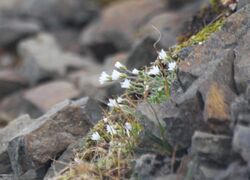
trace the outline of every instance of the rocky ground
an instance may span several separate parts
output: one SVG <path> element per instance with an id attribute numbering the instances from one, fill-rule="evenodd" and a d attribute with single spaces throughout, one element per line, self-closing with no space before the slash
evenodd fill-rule
<path id="1" fill-rule="evenodd" d="M 99 1 L 77 0 L 1 0 L 0 5 L 0 148 L 0 180 L 59 179 L 88 179 L 95 176 L 80 176 L 94 167 L 79 166 L 70 177 L 65 175 L 80 162 L 76 152 L 86 152 L 86 148 L 90 146 L 86 140 L 93 127 L 98 130 L 106 116 L 108 98 L 121 95 L 124 91 L 116 81 L 101 85 L 98 78 L 102 72 L 112 73 L 115 64 L 118 60 L 130 70 L 142 68 L 158 62 L 160 49 L 168 50 L 169 57 L 178 63 L 171 87 L 171 97 L 160 102 L 150 104 L 144 99 L 134 106 L 139 123 L 144 128 L 140 133 L 140 139 L 133 149 L 133 158 L 129 172 L 122 176 L 122 171 L 111 173 L 114 179 L 219 180 L 250 180 L 250 148 L 249 144 L 250 128 L 250 5 L 248 0 L 240 0 L 235 8 L 236 1 L 222 0 L 223 5 L 217 7 L 213 4 L 203 8 L 209 1 L 193 0 L 186 1 L 180 0 L 128 0 L 107 4 Z M 98 148 L 109 149 L 103 142 L 96 145 Z M 104 175 L 97 179 L 110 179 Z M 139 99 L 135 94 L 132 98 Z"/>

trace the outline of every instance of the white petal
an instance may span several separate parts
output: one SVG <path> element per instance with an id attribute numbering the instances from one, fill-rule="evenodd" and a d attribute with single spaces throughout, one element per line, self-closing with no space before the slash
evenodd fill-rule
<path id="1" fill-rule="evenodd" d="M 110 81 L 110 77 L 106 72 L 102 72 L 99 78 L 99 80 L 100 84 L 104 84 L 106 82 Z"/>
<path id="2" fill-rule="evenodd" d="M 135 69 L 133 69 L 132 73 L 136 75 L 140 74 L 139 73 L 139 70 Z"/>
<path id="3" fill-rule="evenodd" d="M 121 82 L 121 87 L 127 89 L 131 87 L 131 82 L 130 84 L 131 81 L 127 79 L 125 79 L 124 82 Z"/>
<path id="4" fill-rule="evenodd" d="M 167 53 L 162 49 L 158 54 L 159 59 L 163 60 L 167 58 Z"/>
<path id="5" fill-rule="evenodd" d="M 149 70 L 148 75 L 158 75 L 160 72 L 160 70 L 158 66 L 154 66 Z"/>
<path id="6" fill-rule="evenodd" d="M 109 103 L 107 105 L 110 107 L 118 107 L 119 106 L 115 99 L 109 99 Z"/>
<path id="7" fill-rule="evenodd" d="M 112 75 L 112 80 L 117 80 L 121 78 L 122 74 L 123 73 L 118 72 L 117 70 L 113 70 Z"/>
<path id="8" fill-rule="evenodd" d="M 106 128 L 107 132 L 113 135 L 116 134 L 117 134 L 117 133 L 113 126 L 109 125 L 107 125 Z"/>
<path id="9" fill-rule="evenodd" d="M 101 138 L 98 132 L 94 132 L 91 137 L 92 140 L 95 141 L 101 140 L 99 139 Z"/>
<path id="10" fill-rule="evenodd" d="M 126 122 L 125 125 L 125 129 L 131 131 L 132 129 L 132 125 L 130 123 Z"/>
<path id="11" fill-rule="evenodd" d="M 118 96 L 117 101 L 119 103 L 121 103 L 125 100 L 123 98 L 119 97 Z"/>
<path id="12" fill-rule="evenodd" d="M 176 62 L 170 62 L 168 65 L 168 70 L 171 71 L 175 70 L 176 66 Z"/>
<path id="13" fill-rule="evenodd" d="M 126 69 L 126 66 L 117 61 L 115 64 L 115 67 L 119 69 Z"/>

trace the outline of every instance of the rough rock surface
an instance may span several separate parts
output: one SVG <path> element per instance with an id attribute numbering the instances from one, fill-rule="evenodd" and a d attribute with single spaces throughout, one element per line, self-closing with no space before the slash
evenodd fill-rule
<path id="1" fill-rule="evenodd" d="M 37 122 L 32 124 L 28 126 L 13 139 L 9 143 L 8 149 L 8 153 L 10 157 L 12 169 L 16 175 L 22 175 L 30 170 L 40 170 L 44 168 L 50 160 L 55 158 L 62 152 L 67 148 L 67 146 L 75 141 L 80 137 L 84 136 L 95 123 L 99 120 L 101 116 L 101 112 L 97 104 L 88 98 L 84 98 L 74 102 L 70 101 L 65 101 L 57 105 L 44 115 L 36 120 Z"/>
<path id="2" fill-rule="evenodd" d="M 22 129 L 31 124 L 34 120 L 33 120 L 28 116 L 30 115 L 22 115 L 13 121 L 6 127 L 2 129 L 0 129 L 0 138 L 1 136 L 0 143 L 0 174 L 7 174 L 12 172 L 9 156 L 7 152 L 8 145 L 9 141 L 10 141 L 22 131 Z"/>

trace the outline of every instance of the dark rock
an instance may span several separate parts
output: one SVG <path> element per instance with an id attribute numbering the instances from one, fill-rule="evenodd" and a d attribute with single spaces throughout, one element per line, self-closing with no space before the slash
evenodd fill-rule
<path id="1" fill-rule="evenodd" d="M 24 98 L 29 102 L 36 106 L 41 112 L 46 112 L 56 104 L 66 99 L 71 99 L 79 97 L 79 93 L 75 87 L 70 83 L 66 81 L 54 81 L 52 82 L 46 83 L 36 87 L 30 89 L 24 92 Z"/>
<path id="2" fill-rule="evenodd" d="M 36 0 L 25 0 L 21 2 L 17 0 L 13 0 L 7 7 L 1 9 L 2 16 L 11 17 L 23 17 L 27 19 L 33 19 L 42 23 L 47 27 L 54 28 L 60 27 L 60 26 L 69 24 L 72 26 L 81 26 L 87 23 L 97 15 L 97 11 L 98 9 L 94 1 L 82 0 L 69 0 L 71 1 L 63 0 L 42 0 L 44 1 Z"/>
<path id="3" fill-rule="evenodd" d="M 85 143 L 84 139 L 80 138 L 77 142 L 70 145 L 63 153 L 60 157 L 51 164 L 51 166 L 47 172 L 45 178 L 44 176 L 44 180 L 48 180 L 56 175 L 57 175 L 57 173 L 64 169 L 66 166 L 67 168 L 67 164 L 71 162 L 74 158 L 75 153 L 82 149 L 83 148 Z"/>
<path id="4" fill-rule="evenodd" d="M 88 98 L 83 98 L 75 102 L 69 101 L 65 101 L 57 105 L 43 116 L 37 119 L 34 123 L 27 127 L 16 137 L 9 142 L 8 153 L 10 157 L 12 169 L 17 176 L 22 175 L 30 170 L 38 170 L 42 169 L 47 166 L 51 159 L 55 158 L 69 146 L 70 144 L 74 142 L 79 138 L 85 135 L 89 130 L 101 117 L 101 110 L 95 102 Z"/>
<path id="5" fill-rule="evenodd" d="M 215 180 L 248 180 L 250 177 L 249 171 L 248 171 L 247 167 L 237 162 L 230 164 L 230 166 L 224 171 L 219 174 L 218 177 L 215 178 Z"/>
<path id="6" fill-rule="evenodd" d="M 81 42 L 82 46 L 90 50 L 92 53 L 96 55 L 98 59 L 103 60 L 106 56 L 116 52 L 121 51 L 128 50 L 131 45 L 134 41 L 138 28 L 142 26 L 149 19 L 160 12 L 164 9 L 165 5 L 164 1 L 158 0 L 154 1 L 148 0 L 142 0 L 138 1 L 131 0 L 127 1 L 122 1 L 114 4 L 104 9 L 99 20 L 93 23 L 88 27 L 84 30 L 81 38 Z"/>
<path id="7" fill-rule="evenodd" d="M 207 161 L 211 161 L 224 166 L 228 165 L 231 160 L 232 162 L 232 155 L 231 146 L 232 138 L 228 136 L 220 135 L 215 135 L 196 131 L 192 138 L 192 145 L 191 150 L 192 148 L 192 154 L 199 157 L 200 159 L 204 159 Z"/>
<path id="8" fill-rule="evenodd" d="M 155 49 L 154 48 L 154 44 L 156 41 L 156 39 L 154 39 L 151 37 L 145 37 L 145 38 L 141 40 L 142 41 L 136 43 L 129 54 L 126 62 L 126 66 L 130 69 L 135 68 L 140 68 L 144 66 L 148 65 L 156 59 L 157 55 L 157 53 Z"/>
<path id="9" fill-rule="evenodd" d="M 239 164 L 241 163 L 236 162 L 234 163 L 233 163 L 224 171 L 219 174 L 218 177 L 215 178 L 215 180 L 237 180 L 235 179 L 240 180 L 248 180 L 250 177 L 249 171 L 248 170 L 246 166 Z"/>
<path id="10" fill-rule="evenodd" d="M 42 111 L 37 108 L 39 107 L 37 107 L 30 102 L 25 99 L 24 96 L 24 92 L 19 92 L 2 99 L 2 100 L 0 104 L 0 112 L 4 118 L 11 121 L 12 120 L 23 114 L 29 114 L 32 118 L 36 118 L 42 115 L 43 113 Z"/>
<path id="11" fill-rule="evenodd" d="M 40 25 L 36 22 L 32 21 L 28 21 L 15 19 L 4 18 L 0 18 L 0 35 L 1 33 L 0 42 L 0 47 L 4 47 L 12 45 L 16 43 L 20 40 L 27 37 L 35 34 L 39 32 L 40 30 Z"/>
<path id="12" fill-rule="evenodd" d="M 0 135 L 1 139 L 0 140 L 0 174 L 5 174 L 13 172 L 12 171 L 9 156 L 7 152 L 8 143 L 23 130 L 26 126 L 30 125 L 33 121 L 28 115 L 23 115 L 13 121 L 6 127 L 2 129 L 0 129 Z"/>
<path id="13" fill-rule="evenodd" d="M 9 94 L 14 93 L 14 92 L 19 90 L 22 89 L 27 86 L 27 82 L 25 78 L 24 78 L 18 73 L 13 70 L 0 70 L 0 98 L 4 97 Z"/>
<path id="14" fill-rule="evenodd" d="M 61 50 L 53 37 L 47 34 L 38 34 L 35 38 L 31 38 L 21 42 L 18 47 L 18 52 L 24 62 L 21 67 L 20 72 L 28 79 L 31 84 L 34 84 L 42 80 L 65 75 L 69 69 L 73 69 L 88 68 L 92 67 L 95 64 L 74 54 L 70 53 L 66 53 Z"/>

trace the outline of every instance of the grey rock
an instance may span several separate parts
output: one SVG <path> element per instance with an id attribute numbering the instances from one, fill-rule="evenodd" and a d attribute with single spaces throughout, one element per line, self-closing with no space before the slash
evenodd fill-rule
<path id="1" fill-rule="evenodd" d="M 247 161 L 249 168 L 250 166 L 250 146 L 249 142 L 250 134 L 250 127 L 246 127 L 238 125 L 235 130 L 233 140 L 232 146 L 234 151 L 239 153 L 244 160 L 246 163 Z"/>
<path id="2" fill-rule="evenodd" d="M 7 152 L 8 143 L 16 136 L 18 135 L 18 133 L 22 131 L 26 126 L 30 125 L 33 121 L 28 115 L 23 115 L 13 121 L 6 127 L 2 129 L 0 129 L 0 138 L 1 136 L 0 143 L 0 174 L 6 174 L 12 172 L 9 156 Z"/>
<path id="3" fill-rule="evenodd" d="M 83 0 L 69 0 L 71 1 L 63 0 L 42 0 L 44 1 L 36 0 L 25 0 L 21 2 L 18 0 L 12 0 L 9 2 L 3 2 L 3 4 L 7 4 L 1 9 L 0 14 L 1 12 L 2 16 L 11 17 L 24 17 L 27 19 L 31 19 L 42 22 L 46 26 L 52 28 L 56 28 L 70 23 L 75 26 L 80 26 L 84 25 L 94 18 L 97 14 L 98 7 L 96 5 L 93 1 Z M 7 0 L 2 0 L 5 1 Z"/>
<path id="4" fill-rule="evenodd" d="M 215 180 L 237 180 L 235 179 L 240 180 L 248 180 L 250 177 L 249 171 L 248 171 L 247 167 L 243 165 L 238 162 L 234 162 L 236 163 L 233 163 L 224 171 L 219 174 L 218 177 L 215 178 Z"/>
<path id="5" fill-rule="evenodd" d="M 211 161 L 216 163 L 219 165 L 225 166 L 228 165 L 231 160 L 232 162 L 232 156 L 233 154 L 231 150 L 231 146 L 232 138 L 228 136 L 222 135 L 217 135 L 200 132 L 196 131 L 192 138 L 192 146 L 191 148 L 192 154 L 206 160 L 207 161 Z"/>
<path id="6" fill-rule="evenodd" d="M 31 21 L 14 19 L 4 18 L 0 18 L 0 31 L 1 35 L 0 40 L 0 47 L 4 47 L 15 44 L 16 43 L 22 39 L 35 34 L 39 32 L 40 30 L 40 26 L 37 22 Z"/>
<path id="7" fill-rule="evenodd" d="M 55 158 L 68 147 L 71 143 L 75 142 L 78 138 L 83 137 L 89 130 L 101 117 L 101 111 L 97 104 L 92 100 L 86 97 L 76 101 L 71 101 L 67 100 L 62 102 L 58 104 L 44 115 L 36 120 L 37 121 L 28 126 L 16 137 L 9 142 L 8 151 L 11 161 L 12 168 L 15 174 L 19 176 L 25 173 L 30 170 L 37 170 L 41 169 L 47 165 L 50 160 Z"/>
<path id="8" fill-rule="evenodd" d="M 157 55 L 156 51 L 154 48 L 154 44 L 156 41 L 157 40 L 151 37 L 145 37 L 145 38 L 135 44 L 128 56 L 126 63 L 126 65 L 129 69 L 136 68 L 140 68 L 144 66 L 148 65 L 156 59 Z"/>
<path id="9" fill-rule="evenodd" d="M 171 159 L 160 155 L 150 154 L 144 154 L 136 160 L 136 163 L 133 172 L 133 176 L 132 174 L 131 180 L 141 179 L 150 180 L 156 179 L 160 177 L 165 176 L 171 173 Z"/>
<path id="10" fill-rule="evenodd" d="M 20 72 L 28 79 L 31 84 L 34 84 L 43 79 L 57 77 L 65 75 L 68 69 L 73 68 L 71 69 L 89 68 L 95 64 L 93 62 L 87 61 L 76 55 L 71 53 L 66 53 L 61 50 L 53 37 L 48 34 L 40 34 L 35 37 L 26 40 L 21 42 L 18 47 L 18 53 L 24 62 L 21 67 Z"/>
<path id="11" fill-rule="evenodd" d="M 85 142 L 85 140 L 81 138 L 82 139 L 77 140 L 77 142 L 70 145 L 57 160 L 52 162 L 51 166 L 47 172 L 45 178 L 44 176 L 44 180 L 48 180 L 53 177 L 57 175 L 57 173 L 58 173 L 66 167 L 67 167 L 67 164 L 71 162 L 74 158 L 75 152 L 79 152 L 84 146 Z"/>

